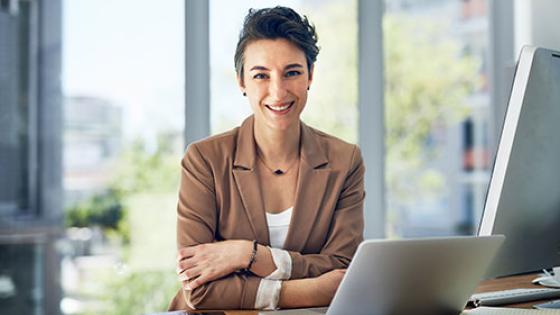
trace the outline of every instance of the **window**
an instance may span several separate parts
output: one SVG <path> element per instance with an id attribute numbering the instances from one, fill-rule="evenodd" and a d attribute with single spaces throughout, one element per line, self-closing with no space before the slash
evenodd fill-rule
<path id="1" fill-rule="evenodd" d="M 32 90 L 33 78 L 30 74 L 37 69 L 32 57 L 32 47 L 37 44 L 33 39 L 36 31 L 30 28 L 38 22 L 33 18 L 35 3 L 26 1 L 20 3 L 16 2 L 3 2 L 0 8 L 0 69 L 0 133 L 0 217 L 8 217 L 30 213 L 34 195 L 34 184 L 30 172 L 35 162 L 35 148 L 33 131 L 36 126 L 34 119 L 35 104 L 33 103 L 35 91 Z"/>
<path id="2" fill-rule="evenodd" d="M 164 310 L 180 285 L 174 273 L 176 249 L 175 240 L 177 189 L 183 152 L 184 102 L 184 2 L 180 0 L 165 1 L 147 0 L 103 1 L 91 0 L 63 1 L 64 23 L 63 45 L 64 131 L 64 170 L 65 246 L 63 251 L 61 283 L 64 291 L 61 307 L 64 313 L 144 314 Z"/>
<path id="3" fill-rule="evenodd" d="M 58 131 L 60 127 L 58 119 L 60 88 L 58 84 L 60 53 L 60 13 L 57 0 L 49 1 L 49 5 L 33 0 L 0 1 L 0 254 L 0 312 L 33 314 L 54 313 L 59 309 L 58 267 L 54 245 L 59 231 L 57 222 L 51 219 L 59 216 L 60 210 L 57 206 L 61 199 L 58 168 Z"/>
<path id="4" fill-rule="evenodd" d="M 481 215 L 490 171 L 491 145 L 489 129 L 492 125 L 489 82 L 488 51 L 489 35 L 487 5 L 485 0 L 460 1 L 448 0 L 406 1 L 386 1 L 386 11 L 384 19 L 385 61 L 386 76 L 385 81 L 386 141 L 387 150 L 386 165 L 386 178 L 388 209 L 388 235 L 408 236 L 472 234 Z"/>

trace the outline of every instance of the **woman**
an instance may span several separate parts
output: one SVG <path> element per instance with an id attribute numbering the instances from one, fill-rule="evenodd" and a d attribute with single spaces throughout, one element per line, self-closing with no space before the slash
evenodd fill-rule
<path id="1" fill-rule="evenodd" d="M 265 309 L 320 306 L 329 304 L 358 245 L 362 241 L 364 192 L 363 185 L 364 167 L 358 147 L 313 129 L 299 120 L 306 103 L 308 91 L 313 80 L 313 66 L 319 51 L 314 27 L 293 10 L 285 7 L 248 11 L 234 57 L 239 89 L 247 98 L 254 113 L 237 128 L 190 145 L 182 162 L 182 176 L 178 207 L 178 256 L 177 273 L 184 286 L 170 304 L 170 309 Z"/>

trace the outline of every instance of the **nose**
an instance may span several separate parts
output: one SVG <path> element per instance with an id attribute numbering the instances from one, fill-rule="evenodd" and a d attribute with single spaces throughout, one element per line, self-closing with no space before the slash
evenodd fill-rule
<path id="1" fill-rule="evenodd" d="M 270 98 L 274 101 L 282 101 L 285 97 L 287 93 L 287 90 L 283 78 L 275 77 L 276 78 L 271 78 L 269 86 L 269 94 Z"/>

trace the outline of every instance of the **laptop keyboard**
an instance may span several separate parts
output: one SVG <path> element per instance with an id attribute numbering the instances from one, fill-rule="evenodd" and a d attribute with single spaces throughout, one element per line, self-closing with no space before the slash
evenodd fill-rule
<path id="1" fill-rule="evenodd" d="M 468 301 L 476 306 L 492 306 L 516 303 L 560 297 L 560 289 L 544 288 L 523 288 L 521 289 L 514 289 L 501 291 L 497 291 L 473 294 Z"/>

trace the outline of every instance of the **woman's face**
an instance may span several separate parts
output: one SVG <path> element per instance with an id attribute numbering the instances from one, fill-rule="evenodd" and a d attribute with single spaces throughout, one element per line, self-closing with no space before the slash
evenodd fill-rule
<path id="1" fill-rule="evenodd" d="M 247 45 L 244 52 L 244 81 L 238 77 L 240 87 L 247 95 L 254 114 L 256 123 L 262 127 L 267 127 L 280 130 L 285 130 L 294 125 L 298 124 L 300 115 L 306 105 L 308 88 L 311 84 L 313 67 L 309 73 L 304 52 L 285 39 L 272 40 L 265 39 L 255 41 Z"/>

